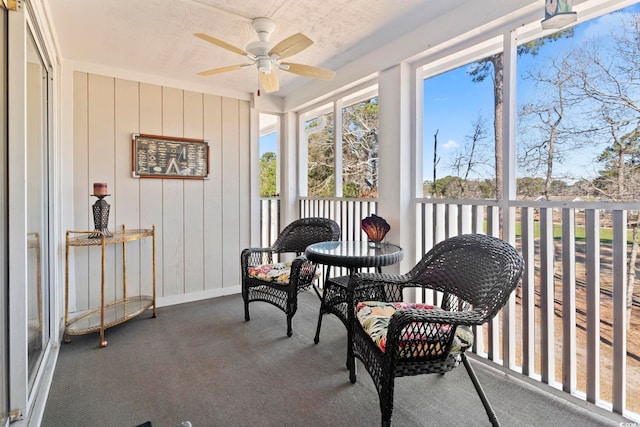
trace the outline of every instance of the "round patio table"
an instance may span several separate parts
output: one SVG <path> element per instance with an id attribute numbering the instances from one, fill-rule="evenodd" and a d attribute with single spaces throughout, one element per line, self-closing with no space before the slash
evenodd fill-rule
<path id="1" fill-rule="evenodd" d="M 344 267 L 348 269 L 350 274 L 357 272 L 360 268 L 373 267 L 380 269 L 380 267 L 394 264 L 402 260 L 403 256 L 403 251 L 399 246 L 387 243 L 382 244 L 381 247 L 371 247 L 369 242 L 363 241 L 332 241 L 316 243 L 311 245 L 306 248 L 305 254 L 308 259 L 314 262 L 336 267 Z"/>
<path id="2" fill-rule="evenodd" d="M 326 279 L 320 307 L 317 328 L 314 342 L 319 344 L 319 339 L 323 314 L 330 313 L 336 315 L 342 322 L 347 330 L 349 347 L 351 343 L 351 336 L 349 324 L 349 310 L 353 310 L 352 303 L 348 301 L 347 292 L 350 277 L 362 268 L 375 267 L 380 273 L 381 267 L 394 264 L 401 261 L 403 257 L 403 249 L 396 245 L 385 243 L 377 247 L 371 247 L 368 241 L 332 241 L 312 244 L 306 248 L 305 256 L 313 262 L 323 264 L 329 267 L 326 273 Z M 348 269 L 349 275 L 329 278 L 330 267 L 343 267 Z"/>

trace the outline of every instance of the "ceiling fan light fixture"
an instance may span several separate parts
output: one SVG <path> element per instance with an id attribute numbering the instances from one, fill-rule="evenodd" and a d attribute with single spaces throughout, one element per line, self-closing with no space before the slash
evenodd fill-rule
<path id="1" fill-rule="evenodd" d="M 269 39 L 275 27 L 275 23 L 267 18 L 256 18 L 251 22 L 260 40 L 249 43 L 244 50 L 224 41 L 203 33 L 196 33 L 195 36 L 230 51 L 244 56 L 252 62 L 211 69 L 197 74 L 204 76 L 213 75 L 254 65 L 258 70 L 259 82 L 267 93 L 277 92 L 279 88 L 279 83 L 276 71 L 280 69 L 297 75 L 324 80 L 330 80 L 336 75 L 334 71 L 310 65 L 286 62 L 283 64 L 282 60 L 298 53 L 312 45 L 313 41 L 302 33 L 297 33 L 285 38 L 272 47 Z"/>
<path id="2" fill-rule="evenodd" d="M 271 61 L 268 59 L 263 59 L 265 58 L 261 59 L 258 59 L 257 66 L 258 70 L 261 72 L 266 73 L 270 73 L 271 71 Z"/>

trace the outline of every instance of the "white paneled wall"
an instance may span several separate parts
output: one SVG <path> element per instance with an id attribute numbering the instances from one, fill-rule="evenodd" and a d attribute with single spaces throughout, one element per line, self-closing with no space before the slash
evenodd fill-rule
<path id="1" fill-rule="evenodd" d="M 107 182 L 111 196 L 106 199 L 110 204 L 109 230 L 116 230 L 124 225 L 128 228 L 156 228 L 156 288 L 160 305 L 231 293 L 240 291 L 239 256 L 241 248 L 249 245 L 249 226 L 250 106 L 246 101 L 81 72 L 74 72 L 73 121 L 74 230 L 93 230 L 92 205 L 97 198 L 91 196 L 93 182 Z M 131 174 L 133 133 L 204 139 L 210 143 L 210 174 L 207 180 L 175 179 L 134 179 Z M 82 310 L 98 305 L 100 300 L 100 248 L 71 248 L 73 272 L 70 290 L 75 305 L 70 311 Z M 127 244 L 127 294 L 151 294 L 151 239 Z M 119 245 L 108 247 L 106 261 L 106 302 L 122 297 L 122 250 Z"/>

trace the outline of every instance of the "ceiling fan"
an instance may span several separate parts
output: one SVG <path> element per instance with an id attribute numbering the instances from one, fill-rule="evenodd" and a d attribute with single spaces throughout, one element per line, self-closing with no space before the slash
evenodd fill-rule
<path id="1" fill-rule="evenodd" d="M 245 50 L 203 33 L 196 33 L 197 37 L 233 52 L 247 57 L 252 62 L 213 69 L 197 73 L 203 76 L 214 75 L 254 65 L 258 68 L 261 85 L 267 93 L 279 91 L 279 82 L 275 71 L 279 69 L 302 76 L 324 80 L 331 80 L 335 75 L 335 71 L 309 65 L 286 62 L 281 61 L 296 54 L 312 45 L 313 41 L 303 34 L 298 33 L 288 37 L 272 47 L 269 39 L 276 25 L 270 18 L 260 18 L 252 19 L 252 25 L 260 40 L 248 44 Z"/>

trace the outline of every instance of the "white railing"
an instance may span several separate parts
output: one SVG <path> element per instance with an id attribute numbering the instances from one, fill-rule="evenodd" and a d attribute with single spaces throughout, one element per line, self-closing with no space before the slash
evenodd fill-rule
<path id="1" fill-rule="evenodd" d="M 341 198 L 323 199 L 301 198 L 300 203 L 300 218 L 317 216 L 330 218 L 337 222 L 341 227 L 342 240 L 359 240 L 366 239 L 366 236 L 361 229 L 360 224 L 361 219 L 376 213 L 377 205 L 377 200 L 373 199 L 347 199 Z"/>
<path id="2" fill-rule="evenodd" d="M 280 198 L 260 198 L 260 247 L 268 247 L 272 245 L 277 238 L 280 231 Z"/>
<path id="3" fill-rule="evenodd" d="M 373 199 L 355 199 L 336 198 L 326 199 L 300 198 L 300 210 L 299 214 L 301 218 L 318 216 L 332 219 L 340 225 L 341 229 L 341 240 L 366 240 L 366 235 L 362 230 L 360 224 L 361 219 L 376 213 L 377 205 L 377 200 Z M 346 268 L 332 268 L 330 276 L 334 277 L 347 274 Z M 322 272 L 319 283 L 324 283 L 324 272 Z M 365 269 L 362 271 L 373 271 L 373 269 Z"/>
<path id="4" fill-rule="evenodd" d="M 416 249 L 418 254 L 424 254 L 436 243 L 450 236 L 467 233 L 484 233 L 500 236 L 501 222 L 515 224 L 515 245 L 526 261 L 526 271 L 521 285 L 501 314 L 492 323 L 476 329 L 477 338 L 473 351 L 480 356 L 511 370 L 636 421 L 640 420 L 640 282 L 636 285 L 630 319 L 627 326 L 627 267 L 630 249 L 630 211 L 635 216 L 640 204 L 535 202 L 511 201 L 503 212 L 496 201 L 419 199 L 416 204 Z M 368 199 L 319 199 L 303 198 L 300 202 L 300 217 L 323 216 L 332 218 L 341 225 L 344 239 L 364 239 L 359 225 L 362 218 L 376 212 L 376 201 Z M 437 299 L 438 295 L 425 295 L 426 299 Z"/>
<path id="5" fill-rule="evenodd" d="M 487 326 L 487 336 L 479 343 L 487 343 L 486 356 L 480 347 L 476 352 L 508 368 L 618 413 L 637 419 L 640 412 L 640 345 L 637 338 L 630 339 L 629 332 L 636 333 L 640 326 L 640 286 L 636 286 L 630 318 L 627 320 L 627 268 L 631 249 L 630 208 L 637 209 L 639 204 L 531 202 L 510 202 L 508 212 L 503 212 L 504 221 L 516 220 L 516 246 L 525 258 L 527 269 L 521 287 L 499 320 Z M 424 249 L 448 236 L 463 232 L 485 232 L 496 235 L 499 210 L 495 203 L 423 200 L 418 203 L 419 224 L 434 224 L 431 228 L 423 226 Z"/>

